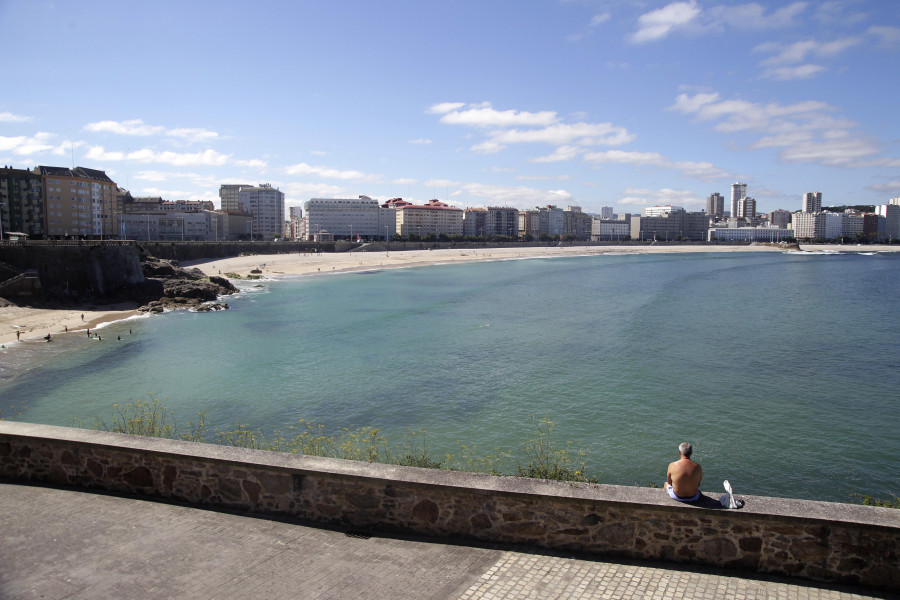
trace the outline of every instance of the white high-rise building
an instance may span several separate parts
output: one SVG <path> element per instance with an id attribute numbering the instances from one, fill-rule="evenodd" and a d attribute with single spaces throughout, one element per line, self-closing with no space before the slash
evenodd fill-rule
<path id="1" fill-rule="evenodd" d="M 359 236 L 371 239 L 382 239 L 388 234 L 394 234 L 394 223 L 383 223 L 381 217 L 381 208 L 377 200 L 362 195 L 357 198 L 312 198 L 305 203 L 306 218 L 309 236 L 315 236 L 327 232 L 339 238 L 355 238 Z M 382 228 L 389 224 L 388 233 Z"/>
<path id="2" fill-rule="evenodd" d="M 613 207 L 603 206 L 605 207 L 601 207 L 600 218 L 605 220 L 609 220 L 613 219 Z"/>
<path id="3" fill-rule="evenodd" d="M 746 197 L 747 184 L 738 182 L 731 185 L 731 195 L 730 216 L 733 218 L 740 216 L 738 213 L 738 202 Z"/>
<path id="4" fill-rule="evenodd" d="M 811 192 L 804 194 L 803 199 L 802 212 L 807 213 L 821 212 L 822 200 L 822 192 Z"/>
<path id="5" fill-rule="evenodd" d="M 900 206 L 893 203 L 875 206 L 877 216 L 878 215 L 885 218 L 884 227 L 884 239 L 891 241 L 896 239 L 900 239 Z"/>
<path id="6" fill-rule="evenodd" d="M 256 187 L 241 187 L 239 191 L 239 200 L 240 210 L 253 215 L 252 228 L 252 235 L 256 238 L 270 239 L 282 236 L 284 228 L 285 200 L 284 193 L 268 184 L 262 184 Z"/>

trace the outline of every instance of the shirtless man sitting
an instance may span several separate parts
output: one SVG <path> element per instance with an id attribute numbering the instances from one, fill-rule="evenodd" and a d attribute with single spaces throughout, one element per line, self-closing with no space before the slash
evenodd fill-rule
<path id="1" fill-rule="evenodd" d="M 702 467 L 691 459 L 692 449 L 691 443 L 685 442 L 679 446 L 680 459 L 669 464 L 667 472 L 667 479 L 664 486 L 669 496 L 674 499 L 683 502 L 693 502 L 700 498 L 699 486 L 702 480 Z"/>

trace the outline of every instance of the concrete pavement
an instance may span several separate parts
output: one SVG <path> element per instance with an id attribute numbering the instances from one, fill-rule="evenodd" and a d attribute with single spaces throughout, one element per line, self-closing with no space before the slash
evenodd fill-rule
<path id="1" fill-rule="evenodd" d="M 477 600 L 577 598 L 743 599 L 854 600 L 899 597 L 881 592 L 694 567 L 585 558 L 500 547 L 488 547 L 417 538 L 375 536 L 180 505 L 78 491 L 0 482 L 0 598 L 7 600 L 39 598 L 75 600 L 120 599 L 354 599 L 359 598 Z"/>

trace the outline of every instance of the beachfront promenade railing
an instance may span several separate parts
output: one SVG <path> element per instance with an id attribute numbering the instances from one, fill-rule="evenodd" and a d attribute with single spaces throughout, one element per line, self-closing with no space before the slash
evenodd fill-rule
<path id="1" fill-rule="evenodd" d="M 764 497 L 742 496 L 747 504 L 740 510 L 722 509 L 717 494 L 694 505 L 679 504 L 667 498 L 661 489 L 559 482 L 358 462 L 61 427 L 0 421 L 0 478 L 102 490 L 299 519 L 372 532 L 390 532 L 518 544 L 594 554 L 719 566 L 889 589 L 900 589 L 900 509 Z"/>

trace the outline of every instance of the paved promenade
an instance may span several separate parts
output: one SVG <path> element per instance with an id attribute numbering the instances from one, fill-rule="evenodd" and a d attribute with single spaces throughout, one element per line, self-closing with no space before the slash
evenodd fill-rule
<path id="1" fill-rule="evenodd" d="M 435 540 L 373 536 L 136 499 L 0 482 L 0 598 L 7 600 L 33 598 L 77 600 L 120 599 L 367 599 L 630 599 L 767 599 L 840 600 L 899 597 L 883 593 L 776 578 L 741 576 L 733 572 L 611 560 L 587 560 L 564 555 L 455 544 Z"/>

